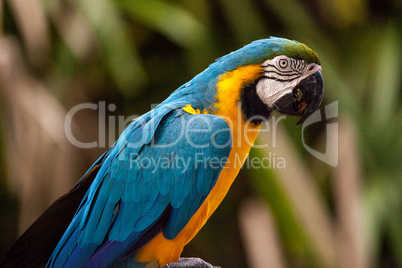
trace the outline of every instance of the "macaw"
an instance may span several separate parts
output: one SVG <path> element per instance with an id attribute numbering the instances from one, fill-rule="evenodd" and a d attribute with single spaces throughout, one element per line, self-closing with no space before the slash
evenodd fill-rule
<path id="1" fill-rule="evenodd" d="M 302 116 L 298 123 L 302 123 L 319 108 L 323 95 L 323 81 L 320 62 L 316 53 L 301 42 L 272 37 L 255 41 L 218 59 L 202 72 L 176 90 L 163 102 L 128 125 L 119 138 L 89 169 L 71 191 L 53 203 L 50 207 L 11 247 L 3 264 L 7 267 L 45 266 L 50 267 L 144 267 L 150 263 L 160 267 L 176 262 L 178 267 L 189 267 L 185 260 L 178 262 L 184 246 L 190 242 L 223 200 L 246 158 L 257 136 L 261 123 L 268 118 L 274 110 L 282 114 Z M 239 166 L 238 158 L 243 162 Z"/>

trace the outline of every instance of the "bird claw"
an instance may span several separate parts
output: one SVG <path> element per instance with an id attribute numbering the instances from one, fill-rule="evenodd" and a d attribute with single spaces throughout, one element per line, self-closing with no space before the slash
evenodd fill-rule
<path id="1" fill-rule="evenodd" d="M 210 264 L 199 258 L 180 258 L 178 262 L 172 262 L 162 267 L 165 268 L 219 268 L 219 266 L 214 266 Z"/>

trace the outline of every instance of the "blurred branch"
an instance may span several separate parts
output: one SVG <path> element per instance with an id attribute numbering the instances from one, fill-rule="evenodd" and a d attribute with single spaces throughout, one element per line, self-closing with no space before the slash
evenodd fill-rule
<path id="1" fill-rule="evenodd" d="M 48 12 L 54 23 L 56 28 L 60 34 L 65 43 L 70 49 L 75 57 L 79 59 L 83 59 L 87 57 L 93 53 L 93 49 L 96 43 L 96 37 L 90 24 L 76 8 L 64 9 L 61 1 L 51 1 L 47 6 Z"/>
<path id="2" fill-rule="evenodd" d="M 268 267 L 273 268 L 279 268 L 286 267 L 281 247 L 275 222 L 269 209 L 266 204 L 257 199 L 251 199 L 245 201 L 240 208 L 240 225 L 243 236 L 245 248 L 248 256 L 250 267 L 257 268 L 264 268 Z"/>
<path id="3" fill-rule="evenodd" d="M 364 214 L 362 194 L 362 182 L 360 166 L 360 158 L 358 152 L 358 148 L 357 135 L 350 122 L 343 119 L 339 124 L 339 164 L 334 170 L 334 178 L 332 182 L 333 186 L 335 207 L 338 220 L 337 227 L 337 242 L 338 258 L 337 256 L 338 267 L 363 267 L 369 267 L 367 248 L 367 242 L 365 238 L 367 231 L 364 225 Z"/>
<path id="4" fill-rule="evenodd" d="M 43 66 L 49 58 L 48 57 L 48 53 L 51 47 L 48 25 L 45 14 L 43 2 L 39 0 L 7 0 L 14 13 L 16 18 L 16 22 L 18 25 L 22 34 L 29 58 L 32 63 L 37 66 Z"/>
<path id="5" fill-rule="evenodd" d="M 72 177 L 77 177 L 69 166 L 76 156 L 64 133 L 64 120 L 66 113 L 64 109 L 48 92 L 41 82 L 32 77 L 26 69 L 16 40 L 3 37 L 0 41 L 0 87 L 3 104 L 3 111 L 7 116 L 7 125 L 2 127 L 5 134 L 6 159 L 9 170 L 9 188 L 18 195 L 21 201 L 21 217 L 19 221 L 19 232 L 25 230 L 49 204 L 71 187 L 73 183 Z"/>

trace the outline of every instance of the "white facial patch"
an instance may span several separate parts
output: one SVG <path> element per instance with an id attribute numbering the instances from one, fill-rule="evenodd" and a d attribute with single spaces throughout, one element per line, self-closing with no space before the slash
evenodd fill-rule
<path id="1" fill-rule="evenodd" d="M 260 97 L 261 101 L 269 107 L 272 108 L 275 102 L 285 95 L 292 92 L 293 88 L 300 82 L 295 80 L 294 81 L 296 82 L 289 83 L 272 80 L 266 79 L 262 79 L 257 83 L 256 87 L 256 91 L 258 96 Z"/>
<path id="2" fill-rule="evenodd" d="M 256 86 L 256 90 L 257 94 L 263 103 L 272 109 L 275 102 L 285 95 L 291 93 L 294 88 L 304 79 L 317 71 L 321 70 L 321 67 L 315 63 L 307 64 L 302 60 L 291 59 L 283 55 L 280 55 L 271 60 L 267 60 L 260 65 L 264 68 L 264 77 L 260 79 Z"/>

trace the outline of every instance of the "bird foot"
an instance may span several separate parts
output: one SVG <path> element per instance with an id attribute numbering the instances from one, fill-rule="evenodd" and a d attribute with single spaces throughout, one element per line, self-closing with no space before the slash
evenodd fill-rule
<path id="1" fill-rule="evenodd" d="M 166 265 L 162 268 L 219 268 L 218 266 L 214 266 L 210 264 L 199 258 L 180 258 L 178 262 L 173 262 Z"/>

